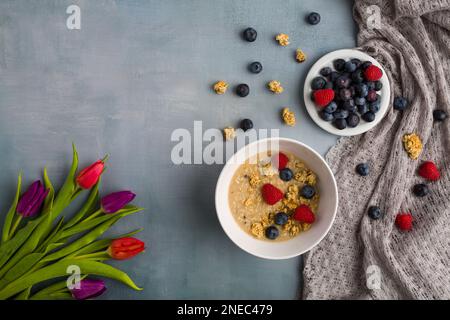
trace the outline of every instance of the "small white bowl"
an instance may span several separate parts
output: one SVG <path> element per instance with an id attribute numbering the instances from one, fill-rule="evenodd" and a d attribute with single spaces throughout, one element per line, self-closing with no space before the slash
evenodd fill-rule
<path id="1" fill-rule="evenodd" d="M 323 158 L 315 151 L 301 142 L 292 139 L 282 138 L 271 138 L 255 141 L 240 149 L 228 160 L 219 177 L 216 188 L 215 199 L 216 211 L 221 225 L 228 237 L 239 247 L 249 253 L 262 258 L 271 259 L 286 259 L 300 255 L 310 250 L 320 242 L 328 232 L 334 221 L 338 204 L 338 192 L 336 182 L 331 170 Z M 259 240 L 246 233 L 238 224 L 232 214 L 229 204 L 229 189 L 233 176 L 241 164 L 247 159 L 259 153 L 269 150 L 277 151 L 272 147 L 278 145 L 278 150 L 288 152 L 301 159 L 318 177 L 318 183 L 317 187 L 320 194 L 320 200 L 315 222 L 310 229 L 289 240 L 276 242 L 265 240 Z"/>
<path id="2" fill-rule="evenodd" d="M 355 49 L 343 49 L 328 53 L 319 59 L 311 68 L 306 77 L 304 87 L 304 100 L 306 108 L 312 120 L 323 129 L 333 134 L 343 136 L 349 136 L 361 134 L 375 127 L 383 118 L 388 110 L 390 98 L 390 85 L 385 71 L 381 65 L 373 58 L 365 53 Z M 346 61 L 352 58 L 357 58 L 363 61 L 370 61 L 384 72 L 381 80 L 383 87 L 378 93 L 381 97 L 380 109 L 376 114 L 375 120 L 371 122 L 367 122 L 362 119 L 356 128 L 346 128 L 342 130 L 337 129 L 331 122 L 328 122 L 321 119 L 318 113 L 319 110 L 311 98 L 312 91 L 311 86 L 312 79 L 320 75 L 320 70 L 324 67 L 333 67 L 333 61 L 340 58 L 346 60 Z"/>

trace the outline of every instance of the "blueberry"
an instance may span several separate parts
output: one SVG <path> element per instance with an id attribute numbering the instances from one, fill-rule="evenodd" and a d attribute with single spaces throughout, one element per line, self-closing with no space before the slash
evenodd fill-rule
<path id="1" fill-rule="evenodd" d="M 337 109 L 333 114 L 335 119 L 344 119 L 348 117 L 349 112 L 347 110 L 341 109 Z"/>
<path id="2" fill-rule="evenodd" d="M 325 77 L 326 77 L 330 76 L 333 70 L 331 70 L 333 69 L 329 67 L 325 67 L 320 70 L 320 74 Z"/>
<path id="3" fill-rule="evenodd" d="M 346 119 L 348 127 L 353 128 L 357 126 L 359 124 L 360 120 L 359 116 L 355 113 L 351 112 L 349 115 Z"/>
<path id="4" fill-rule="evenodd" d="M 372 65 L 372 62 L 368 61 L 366 61 L 361 64 L 361 68 L 364 70 L 368 67 Z"/>
<path id="5" fill-rule="evenodd" d="M 354 83 L 362 83 L 364 80 L 363 71 L 359 69 L 358 69 L 351 74 L 351 78 Z"/>
<path id="6" fill-rule="evenodd" d="M 375 82 L 371 81 L 367 82 L 366 83 L 369 91 L 370 90 L 375 90 Z"/>
<path id="7" fill-rule="evenodd" d="M 251 72 L 257 74 L 261 72 L 263 69 L 262 65 L 261 63 L 256 61 L 257 62 L 252 62 L 249 66 L 250 73 Z"/>
<path id="8" fill-rule="evenodd" d="M 382 213 L 380 208 L 376 206 L 370 206 L 368 210 L 368 215 L 371 219 L 376 220 L 377 220 L 382 217 Z"/>
<path id="9" fill-rule="evenodd" d="M 347 126 L 346 120 L 344 119 L 335 119 L 334 122 L 333 122 L 337 129 L 342 130 L 346 128 Z"/>
<path id="10" fill-rule="evenodd" d="M 329 77 L 330 81 L 334 83 L 341 74 L 339 72 L 335 71 L 333 71 L 330 75 Z"/>
<path id="11" fill-rule="evenodd" d="M 346 88 L 342 88 L 344 89 L 340 89 L 339 94 L 340 99 L 346 101 L 344 100 L 348 100 L 351 99 L 352 95 L 351 94 L 351 90 Z"/>
<path id="12" fill-rule="evenodd" d="M 362 115 L 368 112 L 369 110 L 368 106 L 365 103 L 364 105 L 360 105 L 356 108 L 358 108 L 358 112 Z"/>
<path id="13" fill-rule="evenodd" d="M 249 119 L 243 119 L 240 124 L 240 127 L 244 132 L 253 128 L 253 122 Z"/>
<path id="14" fill-rule="evenodd" d="M 331 102 L 324 108 L 322 110 L 327 113 L 332 113 L 336 111 L 337 110 L 337 106 L 336 102 L 333 101 Z"/>
<path id="15" fill-rule="evenodd" d="M 280 179 L 284 181 L 289 181 L 293 178 L 293 174 L 292 170 L 288 168 L 283 168 L 285 169 L 280 170 L 279 175 Z"/>
<path id="16" fill-rule="evenodd" d="M 427 185 L 425 184 L 416 184 L 415 186 L 414 184 L 413 191 L 414 195 L 418 197 L 422 197 L 426 196 L 429 192 L 429 189 Z"/>
<path id="17" fill-rule="evenodd" d="M 339 88 L 347 88 L 350 84 L 351 80 L 345 75 L 340 75 L 335 81 L 336 86 Z"/>
<path id="18" fill-rule="evenodd" d="M 273 240 L 277 238 L 279 235 L 279 231 L 276 226 L 270 226 L 266 228 L 265 232 L 265 236 L 269 239 Z"/>
<path id="19" fill-rule="evenodd" d="M 347 61 L 346 63 L 345 61 L 344 70 L 347 72 L 351 73 L 355 71 L 357 67 L 352 61 Z"/>
<path id="20" fill-rule="evenodd" d="M 377 81 L 375 82 L 375 86 L 374 90 L 376 91 L 380 91 L 382 89 L 383 85 L 381 81 Z"/>
<path id="21" fill-rule="evenodd" d="M 367 101 L 372 102 L 377 100 L 377 94 L 375 90 L 369 90 L 369 91 L 366 98 Z"/>
<path id="22" fill-rule="evenodd" d="M 393 105 L 394 109 L 397 110 L 402 111 L 406 109 L 407 105 L 408 104 L 406 99 L 404 97 L 398 96 L 399 97 L 395 97 Z"/>
<path id="23" fill-rule="evenodd" d="M 251 28 L 248 28 L 243 31 L 243 36 L 246 41 L 250 42 L 254 42 L 256 40 L 257 36 L 257 31 L 255 29 Z"/>
<path id="24" fill-rule="evenodd" d="M 373 112 L 369 111 L 367 112 L 362 115 L 362 119 L 366 121 L 366 122 L 370 122 L 374 121 L 375 117 L 375 114 Z"/>
<path id="25" fill-rule="evenodd" d="M 304 185 L 301 190 L 300 193 L 301 196 L 307 199 L 311 199 L 315 194 L 315 188 L 309 185 Z"/>
<path id="26" fill-rule="evenodd" d="M 356 112 L 357 110 L 357 108 L 355 104 L 353 99 L 349 99 L 351 100 L 344 101 L 342 104 L 342 109 L 347 110 L 349 112 Z"/>
<path id="27" fill-rule="evenodd" d="M 366 99 L 363 97 L 356 97 L 354 100 L 356 105 L 359 106 L 361 106 L 365 104 L 366 103 Z"/>
<path id="28" fill-rule="evenodd" d="M 337 59 L 333 61 L 333 65 L 337 72 L 338 71 L 343 71 L 345 66 L 345 60 L 343 59 Z"/>
<path id="29" fill-rule="evenodd" d="M 433 111 L 433 117 L 435 121 L 443 121 L 448 117 L 447 113 L 443 110 L 438 109 Z"/>
<path id="30" fill-rule="evenodd" d="M 236 92 L 238 96 L 242 97 L 246 97 L 249 94 L 250 90 L 248 85 L 246 84 L 239 84 L 236 88 Z"/>
<path id="31" fill-rule="evenodd" d="M 311 85 L 311 87 L 314 91 L 315 90 L 323 89 L 326 84 L 326 80 L 322 77 L 316 77 L 312 80 Z"/>
<path id="32" fill-rule="evenodd" d="M 325 83 L 324 89 L 333 89 L 334 87 L 334 86 L 333 82 L 329 81 L 327 83 L 326 81 L 326 85 Z"/>
<path id="33" fill-rule="evenodd" d="M 362 83 L 355 86 L 355 94 L 360 97 L 366 97 L 368 94 L 368 86 L 366 84 Z"/>
<path id="34" fill-rule="evenodd" d="M 333 114 L 331 113 L 326 112 L 323 110 L 322 109 L 319 113 L 319 115 L 321 118 L 323 120 L 328 122 L 333 120 L 334 118 Z"/>
<path id="35" fill-rule="evenodd" d="M 307 17 L 307 19 L 308 23 L 312 25 L 316 25 L 320 22 L 321 18 L 320 14 L 316 12 L 311 12 Z"/>
<path id="36" fill-rule="evenodd" d="M 360 67 L 362 63 L 360 59 L 354 58 L 353 57 L 350 61 L 354 64 L 355 64 L 358 69 Z"/>
<path id="37" fill-rule="evenodd" d="M 377 113 L 380 109 L 380 103 L 377 101 L 373 102 L 370 102 L 368 105 L 369 111 L 374 112 L 372 113 Z"/>
<path id="38" fill-rule="evenodd" d="M 279 225 L 283 225 L 287 223 L 289 218 L 289 217 L 286 213 L 282 212 L 280 212 L 275 215 L 274 220 L 275 224 Z"/>
<path id="39" fill-rule="evenodd" d="M 359 175 L 363 176 L 367 176 L 369 173 L 369 167 L 367 163 L 361 163 L 356 166 L 356 171 Z"/>

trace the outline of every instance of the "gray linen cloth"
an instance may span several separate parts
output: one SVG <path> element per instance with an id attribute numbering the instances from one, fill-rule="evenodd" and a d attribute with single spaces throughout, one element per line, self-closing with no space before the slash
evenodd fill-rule
<path id="1" fill-rule="evenodd" d="M 306 256 L 303 274 L 304 281 L 303 298 L 308 299 L 450 299 L 450 118 L 443 122 L 433 122 L 432 111 L 436 109 L 450 110 L 450 0 L 403 0 L 392 1 L 356 0 L 354 6 L 354 18 L 359 27 L 358 46 L 382 63 L 390 80 L 392 92 L 391 105 L 395 96 L 404 95 L 409 101 L 409 108 L 402 112 L 390 109 L 382 122 L 372 130 L 362 135 L 341 139 L 328 153 L 326 158 L 336 176 L 339 190 L 339 207 L 335 223 L 326 238 Z M 411 191 L 414 184 L 424 182 L 423 178 L 417 175 L 417 169 L 421 162 L 428 160 L 435 162 L 441 173 L 441 180 L 429 184 L 430 194 L 423 198 L 416 198 Z M 403 149 L 402 135 L 415 132 L 421 137 L 424 148 L 418 160 L 411 160 Z M 402 233 L 394 224 L 398 212 L 411 212 L 414 218 L 412 231 Z M 368 217 L 367 210 L 370 205 L 378 205 L 384 213 L 384 217 L 376 221 Z M 369 176 L 362 177 L 355 174 L 355 166 L 361 162 L 368 162 L 371 171 Z M 378 6 L 382 23 L 372 28 Z"/>

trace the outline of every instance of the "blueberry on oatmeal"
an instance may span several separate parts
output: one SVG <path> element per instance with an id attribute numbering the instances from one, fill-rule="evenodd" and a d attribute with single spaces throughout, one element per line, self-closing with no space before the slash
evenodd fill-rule
<path id="1" fill-rule="evenodd" d="M 277 227 L 273 226 L 268 226 L 265 231 L 265 235 L 268 239 L 272 240 L 276 239 L 279 235 L 279 231 Z"/>
<path id="2" fill-rule="evenodd" d="M 280 225 L 284 225 L 288 222 L 289 218 L 289 217 L 286 213 L 282 212 L 280 212 L 275 215 L 274 220 L 275 224 Z"/>

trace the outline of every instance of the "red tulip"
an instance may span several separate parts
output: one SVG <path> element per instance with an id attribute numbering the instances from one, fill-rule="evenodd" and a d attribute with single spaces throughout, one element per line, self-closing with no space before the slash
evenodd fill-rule
<path id="1" fill-rule="evenodd" d="M 145 243 L 136 238 L 128 237 L 117 239 L 112 241 L 107 251 L 111 257 L 117 260 L 122 260 L 134 257 L 145 249 Z"/>
<path id="2" fill-rule="evenodd" d="M 98 160 L 92 164 L 81 171 L 78 175 L 76 179 L 76 181 L 81 188 L 85 189 L 89 189 L 96 184 L 100 177 L 104 169 L 104 164 L 103 160 Z"/>

